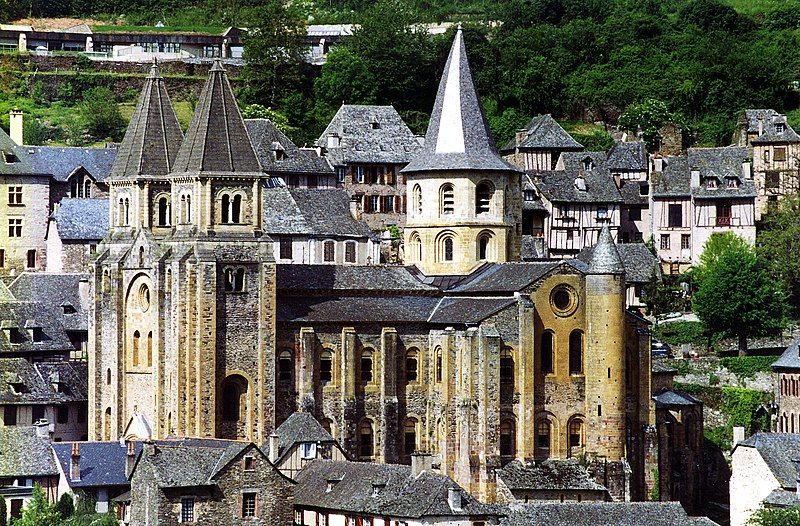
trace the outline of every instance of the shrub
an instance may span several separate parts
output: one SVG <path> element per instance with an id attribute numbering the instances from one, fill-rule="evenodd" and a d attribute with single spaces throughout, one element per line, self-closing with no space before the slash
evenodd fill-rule
<path id="1" fill-rule="evenodd" d="M 771 366 L 777 358 L 777 356 L 744 356 L 742 357 L 729 357 L 720 359 L 720 364 L 734 374 L 740 379 L 750 379 L 754 378 L 757 372 L 763 372 L 767 373 L 771 372 Z"/>

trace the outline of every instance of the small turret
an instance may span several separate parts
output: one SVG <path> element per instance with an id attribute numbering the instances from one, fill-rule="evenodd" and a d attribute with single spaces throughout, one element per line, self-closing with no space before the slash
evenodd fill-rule
<path id="1" fill-rule="evenodd" d="M 592 274 L 619 274 L 624 273 L 624 266 L 610 231 L 608 224 L 604 224 L 602 228 L 596 245 L 593 250 L 589 272 Z"/>

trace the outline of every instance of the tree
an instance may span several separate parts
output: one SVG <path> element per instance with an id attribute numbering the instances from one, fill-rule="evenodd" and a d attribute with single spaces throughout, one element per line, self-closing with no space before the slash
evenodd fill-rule
<path id="1" fill-rule="evenodd" d="M 762 258 L 768 262 L 769 271 L 772 277 L 781 283 L 788 294 L 790 304 L 796 314 L 800 313 L 800 196 L 787 196 L 775 207 L 769 209 L 762 219 L 762 227 L 757 234 L 757 249 Z"/>
<path id="2" fill-rule="evenodd" d="M 23 509 L 21 517 L 14 521 L 14 526 L 60 526 L 61 518 L 54 503 L 50 503 L 40 485 L 35 484 L 33 489 L 32 498 Z"/>
<path id="3" fill-rule="evenodd" d="M 660 140 L 659 130 L 666 124 L 675 118 L 663 101 L 653 99 L 649 99 L 641 103 L 629 106 L 619 118 L 619 126 L 632 132 L 636 132 L 641 131 L 643 138 L 649 149 L 653 150 L 657 148 Z"/>
<path id="4" fill-rule="evenodd" d="M 74 502 L 72 496 L 68 493 L 64 493 L 59 499 L 57 505 L 56 503 L 56 508 L 62 520 L 65 520 L 69 518 L 73 515 L 75 511 L 75 507 Z"/>
<path id="5" fill-rule="evenodd" d="M 121 140 L 126 124 L 112 93 L 110 89 L 103 87 L 96 87 L 85 92 L 81 109 L 81 116 L 86 126 L 87 132 L 97 140 L 110 139 L 114 141 Z"/>
<path id="6" fill-rule="evenodd" d="M 0 526 L 7 526 L 7 508 L 5 500 L 5 498 L 0 498 Z"/>
<path id="7" fill-rule="evenodd" d="M 730 232 L 723 234 L 713 234 L 706 246 L 697 273 L 699 287 L 693 298 L 693 308 L 700 319 L 712 333 L 723 334 L 737 337 L 740 356 L 746 354 L 748 337 L 770 333 L 785 327 L 787 305 L 782 289 L 769 275 L 763 262 L 754 249 L 745 243 L 731 238 L 737 236 Z"/>
<path id="8" fill-rule="evenodd" d="M 657 318 L 659 315 L 682 310 L 682 299 L 683 292 L 679 285 L 669 276 L 663 276 L 655 270 L 651 274 L 650 280 L 643 286 L 643 300 L 646 306 L 648 314 Z"/>
<path id="9" fill-rule="evenodd" d="M 788 508 L 781 508 L 761 507 L 749 518 L 747 526 L 800 526 L 800 507 L 793 506 Z"/>

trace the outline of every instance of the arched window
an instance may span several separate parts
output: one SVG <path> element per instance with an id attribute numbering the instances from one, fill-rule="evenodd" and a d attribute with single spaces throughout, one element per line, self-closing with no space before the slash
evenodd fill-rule
<path id="1" fill-rule="evenodd" d="M 117 213 L 117 226 L 124 226 L 124 201 L 121 197 L 118 202 Z"/>
<path id="2" fill-rule="evenodd" d="M 140 268 L 144 267 L 145 261 L 145 251 L 144 247 L 139 246 L 138 257 L 138 264 Z"/>
<path id="3" fill-rule="evenodd" d="M 422 243 L 419 235 L 416 231 L 410 235 L 409 242 L 408 258 L 410 263 L 421 262 Z"/>
<path id="4" fill-rule="evenodd" d="M 133 333 L 132 347 L 131 360 L 132 366 L 137 367 L 139 364 L 139 346 L 140 334 L 138 330 Z"/>
<path id="5" fill-rule="evenodd" d="M 158 217 L 158 226 L 162 227 L 170 225 L 170 210 L 169 199 L 165 196 L 163 196 L 158 199 L 157 209 Z"/>
<path id="6" fill-rule="evenodd" d="M 186 196 L 182 195 L 180 199 L 179 219 L 181 224 L 185 224 L 187 222 L 186 219 Z"/>
<path id="7" fill-rule="evenodd" d="M 516 453 L 515 426 L 514 422 L 507 419 L 500 422 L 500 456 L 514 456 Z"/>
<path id="8" fill-rule="evenodd" d="M 422 193 L 420 185 L 416 184 L 413 189 L 412 193 L 413 205 L 413 209 L 416 214 L 422 216 Z"/>
<path id="9" fill-rule="evenodd" d="M 169 268 L 167 268 L 165 276 L 165 288 L 167 293 L 169 293 L 171 289 L 172 285 L 172 270 Z"/>
<path id="10" fill-rule="evenodd" d="M 111 439 L 111 434 L 110 430 L 111 426 L 111 408 L 107 407 L 104 412 L 103 431 L 103 440 L 108 441 Z"/>
<path id="11" fill-rule="evenodd" d="M 406 351 L 405 366 L 406 383 L 415 382 L 418 380 L 418 360 L 419 354 L 417 349 L 412 347 Z"/>
<path id="12" fill-rule="evenodd" d="M 234 268 L 226 268 L 224 273 L 225 283 L 225 288 L 226 292 L 243 292 L 245 289 L 245 269 L 241 267 Z"/>
<path id="13" fill-rule="evenodd" d="M 104 270 L 102 276 L 102 291 L 105 292 L 109 292 L 110 290 L 110 274 L 108 270 Z"/>
<path id="14" fill-rule="evenodd" d="M 106 372 L 106 383 L 107 385 L 111 385 L 111 370 L 109 367 Z"/>
<path id="15" fill-rule="evenodd" d="M 442 351 L 441 347 L 436 347 L 435 352 L 435 381 L 438 383 L 442 382 L 443 372 L 443 360 Z"/>
<path id="16" fill-rule="evenodd" d="M 329 350 L 323 350 L 320 355 L 320 379 L 323 384 L 331 383 L 333 374 L 333 353 Z"/>
<path id="17" fill-rule="evenodd" d="M 231 206 L 231 223 L 238 224 L 241 222 L 241 214 L 242 196 L 239 194 L 235 194 L 233 198 Z"/>
<path id="18" fill-rule="evenodd" d="M 454 257 L 454 241 L 452 236 L 449 235 L 442 238 L 440 244 L 439 251 L 440 249 L 440 261 L 453 261 Z"/>
<path id="19" fill-rule="evenodd" d="M 192 214 L 191 195 L 187 195 L 186 198 L 186 223 L 191 223 L 192 221 Z"/>
<path id="20" fill-rule="evenodd" d="M 484 181 L 477 185 L 476 190 L 476 214 L 489 213 L 491 209 L 491 202 L 494 191 L 493 185 L 489 181 Z"/>
<path id="21" fill-rule="evenodd" d="M 130 224 L 129 213 L 129 199 L 125 197 L 124 202 L 124 225 L 127 226 Z"/>
<path id="22" fill-rule="evenodd" d="M 440 215 L 450 215 L 454 213 L 455 206 L 454 199 L 454 188 L 452 184 L 448 183 L 441 186 L 440 191 Z"/>
<path id="23" fill-rule="evenodd" d="M 569 445 L 570 449 L 575 448 L 579 448 L 583 447 L 584 443 L 583 432 L 583 421 L 578 418 L 573 418 L 570 422 L 568 429 L 568 437 Z"/>
<path id="24" fill-rule="evenodd" d="M 149 331 L 147 337 L 147 351 L 146 349 L 147 365 L 148 367 L 152 367 L 153 363 L 153 338 L 152 331 Z"/>
<path id="25" fill-rule="evenodd" d="M 491 234 L 487 233 L 482 233 L 478 238 L 478 247 L 477 259 L 480 261 L 488 259 L 491 240 L 492 238 Z"/>
<path id="26" fill-rule="evenodd" d="M 545 450 L 549 453 L 551 446 L 551 424 L 549 420 L 545 418 L 539 420 L 537 426 L 536 439 L 537 449 Z"/>
<path id="27" fill-rule="evenodd" d="M 227 194 L 223 194 L 221 201 L 221 221 L 223 224 L 227 224 L 231 222 L 230 215 L 230 196 Z"/>
<path id="28" fill-rule="evenodd" d="M 417 419 L 409 417 L 405 420 L 404 429 L 404 451 L 405 455 L 411 455 L 417 450 Z"/>
<path id="29" fill-rule="evenodd" d="M 358 449 L 359 457 L 363 459 L 368 459 L 374 457 L 374 435 L 371 421 L 364 419 L 359 426 L 359 436 Z"/>
<path id="30" fill-rule="evenodd" d="M 369 383 L 373 381 L 373 351 L 370 349 L 364 349 L 361 354 L 360 367 L 360 378 L 362 383 Z"/>
<path id="31" fill-rule="evenodd" d="M 233 422 L 244 420 L 244 410 L 245 406 L 244 402 L 247 395 L 247 381 L 242 377 L 238 375 L 233 375 L 225 380 L 222 390 L 222 402 L 221 409 L 223 421 Z"/>
<path id="32" fill-rule="evenodd" d="M 583 333 L 579 330 L 575 330 L 571 332 L 569 342 L 569 370 L 570 374 L 581 374 L 583 371 Z"/>
<path id="33" fill-rule="evenodd" d="M 546 374 L 553 373 L 554 369 L 553 351 L 554 343 L 553 338 L 555 337 L 551 331 L 546 331 L 542 333 L 541 344 L 541 373 Z"/>
<path id="34" fill-rule="evenodd" d="M 278 363 L 279 380 L 284 381 L 290 381 L 293 377 L 294 364 L 291 350 L 286 349 L 280 352 Z"/>
<path id="35" fill-rule="evenodd" d="M 87 179 L 84 182 L 84 190 L 83 195 L 86 199 L 91 197 L 91 180 Z"/>

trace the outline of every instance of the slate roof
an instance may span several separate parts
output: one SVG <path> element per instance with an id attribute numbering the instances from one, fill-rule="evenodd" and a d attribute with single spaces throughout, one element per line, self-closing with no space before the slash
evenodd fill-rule
<path id="1" fill-rule="evenodd" d="M 290 189 L 283 185 L 267 188 L 263 192 L 263 228 L 267 234 L 331 236 L 338 236 L 358 238 L 373 237 L 372 232 L 364 222 L 356 220 L 350 212 L 350 197 L 343 189 Z"/>
<path id="2" fill-rule="evenodd" d="M 324 508 L 338 511 L 383 516 L 420 519 L 430 517 L 455 516 L 482 517 L 495 515 L 492 507 L 479 503 L 448 477 L 426 470 L 416 477 L 412 476 L 410 466 L 326 460 L 317 459 L 310 462 L 296 477 L 298 483 L 295 494 L 295 504 L 303 507 Z M 448 503 L 448 492 L 449 488 L 457 488 L 461 494 L 462 510 L 452 510 Z M 328 481 L 338 480 L 328 492 Z M 381 486 L 374 496 L 374 483 Z"/>
<path id="3" fill-rule="evenodd" d="M 651 175 L 651 192 L 654 197 L 691 197 L 691 192 L 690 175 L 688 167 L 688 161 L 686 156 L 668 156 L 663 158 L 663 169 L 661 172 L 653 171 Z"/>
<path id="4" fill-rule="evenodd" d="M 604 223 L 602 227 L 596 244 L 594 245 L 591 259 L 589 263 L 589 273 L 594 274 L 619 274 L 624 272 L 625 268 L 610 231 L 608 224 Z"/>
<path id="5" fill-rule="evenodd" d="M 770 470 L 779 482 L 782 488 L 789 489 L 796 489 L 796 482 L 799 475 L 795 466 L 796 462 L 800 460 L 800 434 L 786 433 L 768 433 L 758 432 L 735 445 L 735 447 L 755 447 Z"/>
<path id="6" fill-rule="evenodd" d="M 549 113 L 544 115 L 539 115 L 531 119 L 524 129 L 525 136 L 522 140 L 518 142 L 516 137 L 507 143 L 502 149 L 502 153 L 511 152 L 518 148 L 521 150 L 530 149 L 565 150 L 583 150 L 584 146 L 578 142 L 559 124 L 555 121 Z"/>
<path id="7" fill-rule="evenodd" d="M 764 503 L 774 507 L 788 507 L 800 505 L 800 498 L 795 490 L 775 489 L 762 501 Z"/>
<path id="8" fill-rule="evenodd" d="M 776 371 L 794 369 L 800 369 L 800 337 L 790 342 L 786 349 L 782 354 L 772 365 L 772 369 Z"/>
<path id="9" fill-rule="evenodd" d="M 757 194 L 753 180 L 744 178 L 742 164 L 750 158 L 746 147 L 729 146 L 717 148 L 691 148 L 687 151 L 689 170 L 700 170 L 700 186 L 692 189 L 692 194 L 696 199 L 733 198 L 754 198 Z M 715 178 L 719 186 L 715 189 L 707 189 L 707 178 Z M 735 188 L 729 188 L 727 182 L 732 179 L 739 185 Z"/>
<path id="10" fill-rule="evenodd" d="M 581 503 L 541 503 L 531 504 L 515 503 L 500 508 L 505 515 L 500 521 L 500 526 L 528 526 L 536 524 L 554 524 L 576 526 L 710 526 L 717 524 L 705 517 L 689 517 L 679 502 L 583 502 Z"/>
<path id="11" fill-rule="evenodd" d="M 169 173 L 175 165 L 176 157 L 183 139 L 183 134 L 173 107 L 156 63 L 154 63 L 147 78 L 135 110 L 119 148 L 119 153 L 111 171 L 111 178 L 162 177 Z"/>
<path id="12" fill-rule="evenodd" d="M 61 401 L 52 388 L 39 374 L 32 364 L 22 358 L 1 358 L 0 363 L 0 404 L 4 405 L 53 404 Z"/>
<path id="13" fill-rule="evenodd" d="M 273 431 L 279 438 L 279 457 L 288 453 L 292 446 L 296 444 L 308 442 L 323 443 L 335 442 L 334 438 L 326 431 L 312 414 L 304 412 L 295 412 Z M 263 447 L 266 451 L 268 444 Z"/>
<path id="14" fill-rule="evenodd" d="M 423 148 L 403 170 L 404 173 L 455 170 L 490 171 L 519 171 L 502 159 L 498 154 L 482 109 L 472 77 L 463 40 L 462 30 L 458 29 L 438 89 Z"/>
<path id="15" fill-rule="evenodd" d="M 32 156 L 28 153 L 28 149 L 17 145 L 4 130 L 0 129 L 0 176 L 5 175 L 33 175 L 31 174 L 45 175 L 50 172 L 37 172 L 33 164 Z"/>
<path id="16" fill-rule="evenodd" d="M 316 146 L 321 147 L 326 157 L 334 167 L 353 163 L 406 164 L 421 150 L 420 142 L 407 126 L 393 106 L 361 105 L 349 105 L 343 104 L 316 142 Z M 333 135 L 339 136 L 339 146 L 328 148 L 328 138 Z"/>
<path id="17" fill-rule="evenodd" d="M 389 322 L 402 323 L 425 323 L 439 301 L 437 297 L 423 296 L 354 297 L 325 296 L 321 297 L 284 297 L 278 300 L 277 317 L 280 322 L 311 323 L 338 323 L 342 322 L 357 323 Z"/>
<path id="18" fill-rule="evenodd" d="M 59 238 L 63 241 L 93 241 L 100 241 L 109 231 L 109 199 L 89 199 L 63 198 L 58 207 L 51 217 L 57 225 Z"/>
<path id="19" fill-rule="evenodd" d="M 58 476 L 58 470 L 50 446 L 49 439 L 37 436 L 35 427 L 19 426 L 0 427 L 0 477 L 30 477 Z"/>
<path id="20" fill-rule="evenodd" d="M 649 282 L 654 271 L 660 275 L 661 271 L 661 267 L 659 259 L 650 251 L 644 243 L 623 243 L 615 245 L 622 262 L 626 276 L 626 282 L 631 283 L 644 283 Z M 595 246 L 582 249 L 577 255 L 576 258 L 588 264 L 590 264 Z"/>
<path id="21" fill-rule="evenodd" d="M 513 297 L 491 298 L 479 298 L 447 297 L 442 299 L 428 318 L 428 322 L 434 324 L 473 324 L 478 323 L 508 307 L 516 304 L 517 300 Z"/>
<path id="22" fill-rule="evenodd" d="M 666 388 L 660 390 L 653 395 L 652 398 L 656 403 L 656 407 L 660 408 L 681 407 L 687 407 L 702 404 L 702 401 L 687 393 Z"/>
<path id="23" fill-rule="evenodd" d="M 127 446 L 117 441 L 106 441 L 102 442 L 79 442 L 80 454 L 80 480 L 71 480 L 70 475 L 70 465 L 72 446 L 73 442 L 59 442 L 51 444 L 56 458 L 66 476 L 66 480 L 71 488 L 106 487 L 122 486 L 126 487 L 130 485 L 126 474 Z M 139 454 L 143 448 L 141 442 L 134 442 L 135 454 Z"/>
<path id="24" fill-rule="evenodd" d="M 357 293 L 372 291 L 382 295 L 391 292 L 405 293 L 409 294 L 414 292 L 425 293 L 437 292 L 436 288 L 422 283 L 417 280 L 403 267 L 395 267 L 384 265 L 316 265 L 278 264 L 277 269 L 277 286 L 278 290 L 315 291 L 336 291 L 342 294 L 346 294 L 350 291 Z"/>
<path id="25" fill-rule="evenodd" d="M 283 174 L 334 174 L 333 168 L 328 164 L 326 159 L 319 156 L 313 151 L 301 150 L 281 131 L 268 119 L 244 119 L 247 131 L 256 153 L 262 170 L 270 175 L 279 176 Z M 275 151 L 282 151 L 285 157 L 280 160 L 276 159 Z"/>
<path id="26" fill-rule="evenodd" d="M 651 372 L 654 374 L 677 374 L 678 370 L 667 365 L 661 360 L 657 360 L 653 359 L 651 363 Z"/>
<path id="27" fill-rule="evenodd" d="M 564 170 L 542 171 L 530 172 L 534 183 L 544 196 L 551 202 L 584 203 L 622 203 L 622 198 L 613 178 L 605 165 L 602 152 L 566 152 L 561 154 Z M 595 163 L 594 169 L 585 171 L 581 161 L 587 157 L 592 159 Z M 581 189 L 576 185 L 576 181 L 579 177 L 583 178 L 585 185 L 585 190 Z"/>
<path id="28" fill-rule="evenodd" d="M 649 190 L 642 194 L 642 190 L 649 184 L 645 181 L 627 180 L 622 179 L 619 183 L 619 191 L 622 198 L 622 202 L 627 205 L 637 205 L 645 207 L 649 205 L 648 196 Z"/>
<path id="29" fill-rule="evenodd" d="M 88 330 L 88 310 L 80 295 L 80 282 L 88 280 L 89 274 L 79 273 L 61 274 L 37 272 L 24 272 L 17 277 L 8 288 L 18 301 L 24 304 L 41 305 L 44 310 L 50 310 L 58 316 L 49 312 L 45 314 L 52 317 L 52 323 L 59 323 L 62 328 L 68 330 Z M 64 314 L 63 307 L 67 305 L 73 307 L 76 312 L 72 314 Z"/>
<path id="30" fill-rule="evenodd" d="M 0 304 L 0 322 L 4 328 L 10 329 L 10 340 L 5 331 L 0 334 L 0 356 L 12 353 L 17 355 L 33 353 L 61 353 L 74 350 L 74 346 L 65 330 L 64 321 L 85 327 L 87 323 L 87 319 L 85 315 L 77 319 L 67 319 L 60 307 L 54 307 L 41 302 L 6 302 Z M 36 327 L 34 335 L 35 339 L 30 338 L 27 328 Z M 75 314 L 69 316 L 74 318 Z"/>
<path id="31" fill-rule="evenodd" d="M 247 131 L 225 71 L 219 60 L 215 60 L 200 96 L 191 122 L 177 155 L 172 172 L 176 174 L 223 173 L 236 173 L 261 174 L 261 168 Z"/>
<path id="32" fill-rule="evenodd" d="M 531 464 L 527 465 L 518 460 L 512 461 L 496 472 L 497 477 L 511 490 L 590 490 L 607 492 L 608 490 L 593 478 L 585 467 L 580 465 L 576 459 L 549 459 L 537 464 Z"/>
<path id="33" fill-rule="evenodd" d="M 32 146 L 27 148 L 34 153 L 30 156 L 35 172 L 51 174 L 54 180 L 60 182 L 66 182 L 71 175 L 81 168 L 90 174 L 96 182 L 105 182 L 109 175 L 118 153 L 118 147 L 94 148 L 42 146 Z"/>
<path id="34" fill-rule="evenodd" d="M 179 439 L 158 441 L 155 444 L 155 454 L 150 454 L 147 450 L 143 450 L 137 462 L 142 462 L 144 458 L 154 469 L 156 482 L 160 488 L 176 488 L 213 485 L 215 476 L 235 457 L 251 445 L 247 443 L 217 439 Z"/>
<path id="35" fill-rule="evenodd" d="M 580 261 L 572 260 L 551 260 L 551 261 L 500 263 L 493 263 L 482 266 L 461 282 L 449 288 L 448 292 L 455 294 L 488 294 L 511 293 L 523 290 L 561 265 L 566 265 L 576 272 L 585 272 L 589 269 L 586 264 Z"/>
<path id="36" fill-rule="evenodd" d="M 612 172 L 640 172 L 647 171 L 648 167 L 648 158 L 645 143 L 641 141 L 621 142 L 617 141 L 608 152 L 606 162 L 608 169 Z"/>
<path id="37" fill-rule="evenodd" d="M 792 142 L 800 142 L 800 137 L 788 123 L 785 116 L 772 109 L 749 109 L 745 111 L 745 117 L 748 133 L 758 133 L 759 129 L 759 121 L 763 122 L 763 134 L 750 142 L 755 143 Z M 779 134 L 776 128 L 776 124 L 784 124 L 784 131 Z"/>

